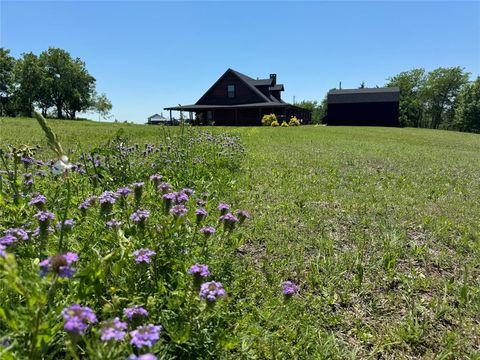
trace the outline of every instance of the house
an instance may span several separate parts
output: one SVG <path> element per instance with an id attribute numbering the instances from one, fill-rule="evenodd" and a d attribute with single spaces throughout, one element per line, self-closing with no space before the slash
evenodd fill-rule
<path id="1" fill-rule="evenodd" d="M 335 90 L 331 90 L 327 96 L 327 112 L 326 121 L 327 125 L 377 126 L 396 127 L 400 126 L 399 119 L 399 88 L 395 87 L 388 87 L 384 88 L 368 88 Z"/>
<path id="2" fill-rule="evenodd" d="M 149 117 L 148 118 L 147 124 L 156 125 L 168 125 L 172 124 L 172 121 L 171 120 L 164 117 L 162 112 L 162 114 L 155 114 Z"/>
<path id="3" fill-rule="evenodd" d="M 311 111 L 289 104 L 282 100 L 281 93 L 284 89 L 284 84 L 277 84 L 277 74 L 270 74 L 269 78 L 263 79 L 254 79 L 229 68 L 200 98 L 195 104 L 164 108 L 170 112 L 170 118 L 173 111 L 188 112 L 194 124 L 210 124 L 226 126 L 240 126 L 261 125 L 262 115 L 274 113 L 281 120 L 289 120 L 293 115 L 305 123 L 311 122 Z M 193 120 L 193 114 L 195 114 L 195 120 Z"/>

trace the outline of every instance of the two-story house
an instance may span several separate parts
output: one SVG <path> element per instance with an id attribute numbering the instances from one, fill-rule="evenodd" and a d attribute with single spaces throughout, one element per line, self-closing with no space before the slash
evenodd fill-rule
<path id="1" fill-rule="evenodd" d="M 226 126 L 238 126 L 261 125 L 262 115 L 275 113 L 280 121 L 284 120 L 289 121 L 290 117 L 295 116 L 305 124 L 311 122 L 311 111 L 284 102 L 281 97 L 281 92 L 285 90 L 283 84 L 277 84 L 276 74 L 272 74 L 266 79 L 254 79 L 229 68 L 205 93 L 195 104 L 164 108 L 170 111 L 170 118 L 172 111 L 181 111 L 195 114 L 196 123 Z"/>

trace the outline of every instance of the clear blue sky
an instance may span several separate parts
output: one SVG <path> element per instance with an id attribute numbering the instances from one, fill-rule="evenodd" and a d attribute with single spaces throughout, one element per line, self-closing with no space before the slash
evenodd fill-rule
<path id="1" fill-rule="evenodd" d="M 0 46 L 10 49 L 14 56 L 31 51 L 37 54 L 51 46 L 65 49 L 85 61 L 91 74 L 96 77 L 98 92 L 105 92 L 114 105 L 113 112 L 116 119 L 143 122 L 148 116 L 168 106 L 194 103 L 229 66 L 252 77 L 266 77 L 271 73 L 277 73 L 279 81 L 285 84 L 284 99 L 291 102 L 292 98 L 321 100 L 328 90 L 342 81 L 342 88 L 357 87 L 364 80 L 367 86 L 383 85 L 387 77 L 415 67 L 423 67 L 430 70 L 440 66 L 462 66 L 474 76 L 480 75 L 480 2 L 198 2 L 115 2 L 111 1 L 47 2 L 0 1 L 1 19 Z"/>

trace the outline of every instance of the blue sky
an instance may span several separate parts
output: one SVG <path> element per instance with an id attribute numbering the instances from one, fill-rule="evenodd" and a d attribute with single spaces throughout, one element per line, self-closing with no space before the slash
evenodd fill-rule
<path id="1" fill-rule="evenodd" d="M 384 85 L 387 77 L 415 67 L 423 67 L 430 70 L 440 66 L 462 66 L 474 76 L 480 75 L 480 2 L 238 2 L 80 1 L 33 2 L 0 0 L 0 43 L 16 56 L 31 51 L 37 54 L 51 46 L 63 48 L 86 62 L 88 70 L 97 80 L 97 91 L 105 92 L 112 102 L 114 118 L 143 123 L 148 116 L 168 106 L 194 103 L 229 66 L 252 77 L 267 77 L 271 73 L 278 73 L 278 81 L 285 84 L 283 98 L 287 101 L 307 99 L 320 101 L 328 90 L 342 81 L 342 88 L 357 87 L 364 80 L 367 86 Z"/>

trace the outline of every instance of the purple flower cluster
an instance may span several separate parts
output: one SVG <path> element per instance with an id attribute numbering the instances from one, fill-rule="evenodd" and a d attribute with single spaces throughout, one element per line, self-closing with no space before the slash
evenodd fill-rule
<path id="1" fill-rule="evenodd" d="M 115 204 L 116 199 L 116 195 L 114 192 L 110 191 L 106 191 L 102 193 L 98 198 L 101 205 L 107 204 L 111 205 Z"/>
<path id="2" fill-rule="evenodd" d="M 150 176 L 150 179 L 154 185 L 154 186 L 158 187 L 160 184 L 160 182 L 163 178 L 163 176 L 159 174 L 155 174 Z"/>
<path id="3" fill-rule="evenodd" d="M 223 215 L 227 213 L 230 208 L 230 206 L 228 204 L 224 203 L 220 203 L 218 206 L 218 210 L 220 211 L 221 215 Z"/>
<path id="4" fill-rule="evenodd" d="M 158 185 L 157 188 L 164 193 L 164 194 L 169 192 L 173 187 L 170 183 L 162 183 Z"/>
<path id="5" fill-rule="evenodd" d="M 216 229 L 214 227 L 210 226 L 206 227 L 204 227 L 200 229 L 200 233 L 201 232 L 206 236 L 208 237 L 209 236 L 213 234 L 214 232 L 215 234 Z"/>
<path id="6" fill-rule="evenodd" d="M 120 221 L 116 219 L 112 219 L 108 221 L 107 220 L 106 225 L 110 228 L 119 228 L 123 223 Z"/>
<path id="7" fill-rule="evenodd" d="M 160 332 L 162 327 L 159 325 L 154 325 L 150 324 L 137 327 L 135 330 L 130 332 L 131 338 L 130 343 L 134 345 L 139 348 L 146 346 L 151 347 L 159 340 L 160 336 Z"/>
<path id="8" fill-rule="evenodd" d="M 191 266 L 188 271 L 189 274 L 195 274 L 193 275 L 205 278 L 203 277 L 208 277 L 210 274 L 208 267 L 208 265 L 200 264 L 195 264 Z"/>
<path id="9" fill-rule="evenodd" d="M 200 208 L 195 211 L 196 216 L 196 220 L 197 224 L 200 224 L 204 218 L 208 215 L 208 213 L 204 208 Z"/>
<path id="10" fill-rule="evenodd" d="M 283 281 L 281 285 L 282 289 L 282 293 L 286 296 L 289 297 L 296 293 L 298 290 L 298 286 L 294 283 L 290 281 Z"/>
<path id="11" fill-rule="evenodd" d="M 234 229 L 235 225 L 235 224 L 239 222 L 239 219 L 234 215 L 230 213 L 226 213 L 226 214 L 220 216 L 219 219 L 219 220 L 223 222 L 224 226 L 224 228 L 226 231 L 230 231 Z"/>
<path id="12" fill-rule="evenodd" d="M 72 230 L 75 223 L 76 222 L 72 219 L 65 219 L 64 223 L 63 221 L 63 226 L 64 230 L 69 231 L 71 231 Z M 62 223 L 60 220 L 59 222 L 57 222 L 56 227 L 59 231 L 62 227 Z"/>
<path id="13" fill-rule="evenodd" d="M 133 252 L 133 254 L 135 257 L 135 261 L 137 264 L 140 263 L 151 263 L 151 257 L 152 257 L 157 254 L 156 253 L 155 251 L 146 248 L 140 249 Z"/>
<path id="14" fill-rule="evenodd" d="M 0 238 L 0 244 L 5 246 L 10 245 L 17 241 L 17 239 L 15 236 L 8 234 L 7 234 Z"/>
<path id="15" fill-rule="evenodd" d="M 144 182 L 136 182 L 132 184 L 132 186 L 134 190 L 134 197 L 136 202 L 139 202 L 141 198 L 144 186 Z"/>
<path id="16" fill-rule="evenodd" d="M 4 236 L 0 238 L 0 243 L 4 245 L 9 245 L 19 240 L 27 241 L 29 238 L 28 232 L 21 228 L 10 228 L 6 230 L 5 231 Z"/>
<path id="17" fill-rule="evenodd" d="M 116 340 L 119 341 L 124 338 L 126 334 L 125 330 L 127 329 L 127 323 L 120 321 L 118 317 L 116 318 L 102 323 L 101 332 L 101 340 L 104 341 Z"/>
<path id="18" fill-rule="evenodd" d="M 181 217 L 186 214 L 188 210 L 187 209 L 184 205 L 180 204 L 172 207 L 169 211 L 170 213 L 176 217 Z"/>
<path id="19" fill-rule="evenodd" d="M 125 359 L 128 360 L 157 360 L 157 357 L 154 355 L 150 353 L 146 353 L 148 354 L 145 354 L 137 356 L 135 354 L 131 354 L 130 356 Z"/>
<path id="20" fill-rule="evenodd" d="M 239 221 L 239 224 L 243 224 L 244 221 L 251 218 L 251 217 L 250 213 L 244 210 L 237 209 L 234 213 L 238 217 Z"/>
<path id="21" fill-rule="evenodd" d="M 148 316 L 148 311 L 142 307 L 140 307 L 136 306 L 136 307 L 129 308 L 125 308 L 123 312 L 124 312 L 124 314 L 130 321 L 134 321 L 134 320 L 143 318 Z"/>
<path id="22" fill-rule="evenodd" d="M 28 204 L 28 205 L 32 206 L 32 205 L 36 206 L 41 209 L 46 202 L 47 200 L 45 196 L 41 194 L 38 195 L 34 197 L 32 197 Z"/>
<path id="23" fill-rule="evenodd" d="M 55 219 L 55 215 L 53 213 L 46 211 L 38 211 L 34 216 L 39 222 L 44 223 L 48 222 L 49 220 L 53 220 Z"/>
<path id="24" fill-rule="evenodd" d="M 62 311 L 62 315 L 65 321 L 64 328 L 66 331 L 77 334 L 84 334 L 89 324 L 97 322 L 97 319 L 93 311 L 88 307 L 84 307 L 78 304 L 74 304 L 67 308 Z"/>
<path id="25" fill-rule="evenodd" d="M 143 222 L 150 216 L 150 212 L 147 210 L 137 210 L 130 215 L 130 220 L 131 220 L 138 223 Z"/>
<path id="26" fill-rule="evenodd" d="M 123 187 L 116 190 L 115 194 L 119 196 L 125 197 L 131 193 L 134 192 L 128 187 Z"/>
<path id="27" fill-rule="evenodd" d="M 79 210 L 84 214 L 86 214 L 86 212 L 97 200 L 98 199 L 97 196 L 91 196 L 83 201 L 78 207 L 78 211 Z"/>
<path id="28" fill-rule="evenodd" d="M 205 299 L 210 302 L 214 302 L 217 298 L 226 296 L 226 292 L 224 288 L 223 287 L 222 283 L 214 281 L 210 281 L 212 282 L 207 282 L 201 285 L 199 294 L 200 298 Z"/>
<path id="29" fill-rule="evenodd" d="M 63 278 L 72 278 L 76 270 L 76 269 L 72 267 L 72 264 L 78 260 L 78 255 L 72 252 L 68 252 L 64 254 L 59 254 L 49 257 L 45 259 L 39 263 L 40 270 L 40 274 L 43 278 L 48 272 L 53 272 L 57 274 Z"/>
<path id="30" fill-rule="evenodd" d="M 5 250 L 7 248 L 2 244 L 0 244 L 0 256 L 5 257 L 7 256 L 7 254 Z"/>

